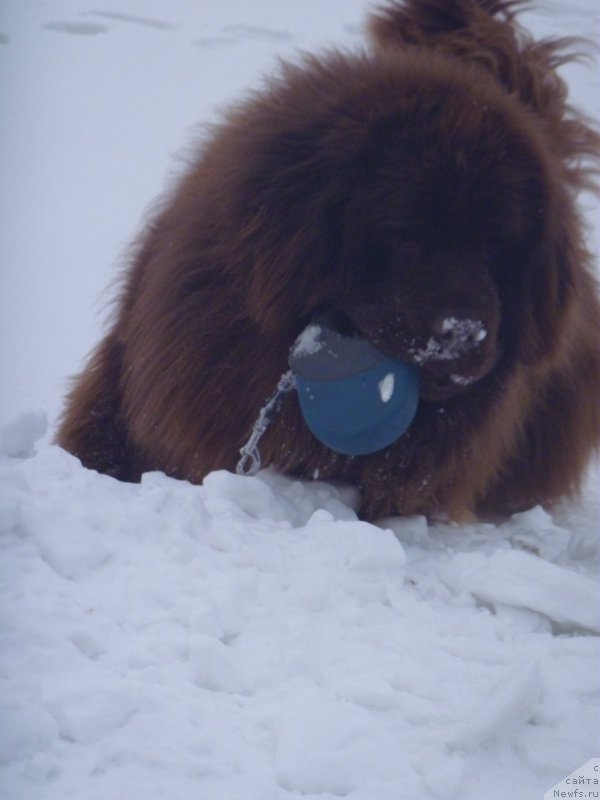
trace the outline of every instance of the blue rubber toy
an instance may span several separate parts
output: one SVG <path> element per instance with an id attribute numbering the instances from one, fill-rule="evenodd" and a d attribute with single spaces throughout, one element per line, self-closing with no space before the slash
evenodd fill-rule
<path id="1" fill-rule="evenodd" d="M 416 413 L 419 397 L 419 371 L 414 365 L 388 357 L 359 335 L 345 335 L 337 330 L 331 317 L 323 316 L 314 320 L 300 335 L 291 349 L 289 363 L 293 373 L 304 420 L 315 437 L 333 451 L 347 455 L 364 455 L 378 451 L 392 444 L 407 430 Z"/>

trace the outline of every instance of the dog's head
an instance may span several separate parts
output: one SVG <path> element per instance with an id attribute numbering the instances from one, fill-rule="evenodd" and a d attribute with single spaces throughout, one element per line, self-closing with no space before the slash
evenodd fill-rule
<path id="1" fill-rule="evenodd" d="M 423 397 L 437 401 L 459 394 L 491 373 L 499 362 L 509 357 L 531 359 L 540 349 L 541 328 L 548 301 L 547 292 L 541 291 L 544 281 L 555 282 L 557 264 L 539 262 L 551 193 L 536 147 L 503 111 L 464 93 L 464 87 L 432 85 L 420 89 L 418 103 L 383 121 L 371 134 L 360 165 L 362 172 L 348 207 L 342 260 L 345 279 L 332 303 L 361 333 L 383 350 L 422 367 L 421 390 Z"/>
<path id="2" fill-rule="evenodd" d="M 569 292 L 570 205 L 562 185 L 559 160 L 550 158 L 543 134 L 532 115 L 479 71 L 429 56 L 425 60 L 414 56 L 373 65 L 366 62 L 356 75 L 342 60 L 318 79 L 336 78 L 338 102 L 316 112 L 308 94 L 297 86 L 298 126 L 270 138 L 268 184 L 257 192 L 262 201 L 249 228 L 253 257 L 247 298 L 256 322 L 270 335 L 304 325 L 312 313 L 323 308 L 333 308 L 343 329 L 356 330 L 388 354 L 419 364 L 422 369 L 422 396 L 439 401 L 467 391 L 491 374 L 499 363 L 540 360 L 555 348 Z M 327 97 L 335 91 L 329 85 L 322 90 Z"/>

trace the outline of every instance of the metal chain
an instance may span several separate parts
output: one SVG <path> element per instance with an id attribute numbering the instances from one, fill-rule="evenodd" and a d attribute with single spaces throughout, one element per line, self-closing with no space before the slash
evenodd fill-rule
<path id="1" fill-rule="evenodd" d="M 274 393 L 260 411 L 258 417 L 248 441 L 240 450 L 241 457 L 236 468 L 236 473 L 240 475 L 254 475 L 261 469 L 261 459 L 258 446 L 259 442 L 280 409 L 285 395 L 295 388 L 295 380 L 291 370 L 282 375 Z"/>

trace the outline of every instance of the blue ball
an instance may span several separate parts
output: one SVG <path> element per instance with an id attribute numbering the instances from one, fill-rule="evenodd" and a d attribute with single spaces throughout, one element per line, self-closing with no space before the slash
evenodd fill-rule
<path id="1" fill-rule="evenodd" d="M 299 337 L 290 354 L 290 365 L 294 375 L 301 409 L 305 422 L 315 437 L 333 451 L 347 455 L 364 455 L 378 451 L 394 443 L 407 429 L 415 416 L 419 399 L 419 371 L 414 365 L 386 356 L 360 336 L 345 336 L 330 326 L 326 320 L 312 322 Z"/>

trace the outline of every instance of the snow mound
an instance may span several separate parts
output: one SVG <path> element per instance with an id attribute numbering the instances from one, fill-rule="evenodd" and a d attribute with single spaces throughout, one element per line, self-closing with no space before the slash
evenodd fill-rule
<path id="1" fill-rule="evenodd" d="M 65 800 L 226 798 L 244 800 L 347 797 L 353 800 L 532 800 L 595 754 L 600 678 L 598 671 L 598 545 L 592 521 L 599 508 L 596 495 L 552 515 L 535 508 L 500 525 L 431 526 L 421 517 L 383 520 L 378 527 L 356 519 L 356 492 L 345 487 L 295 481 L 266 470 L 253 478 L 213 472 L 200 488 L 152 472 L 138 485 L 124 484 L 82 468 L 76 459 L 53 445 L 33 443 L 45 430 L 40 417 L 26 414 L 2 430 L 0 465 L 0 525 L 4 567 L 2 589 L 0 753 L 2 797 Z"/>
<path id="2" fill-rule="evenodd" d="M 47 419 L 45 414 L 41 412 L 25 412 L 18 415 L 12 423 L 0 425 L 0 455 L 25 458 L 33 455 L 35 442 L 43 437 L 47 429 Z"/>

